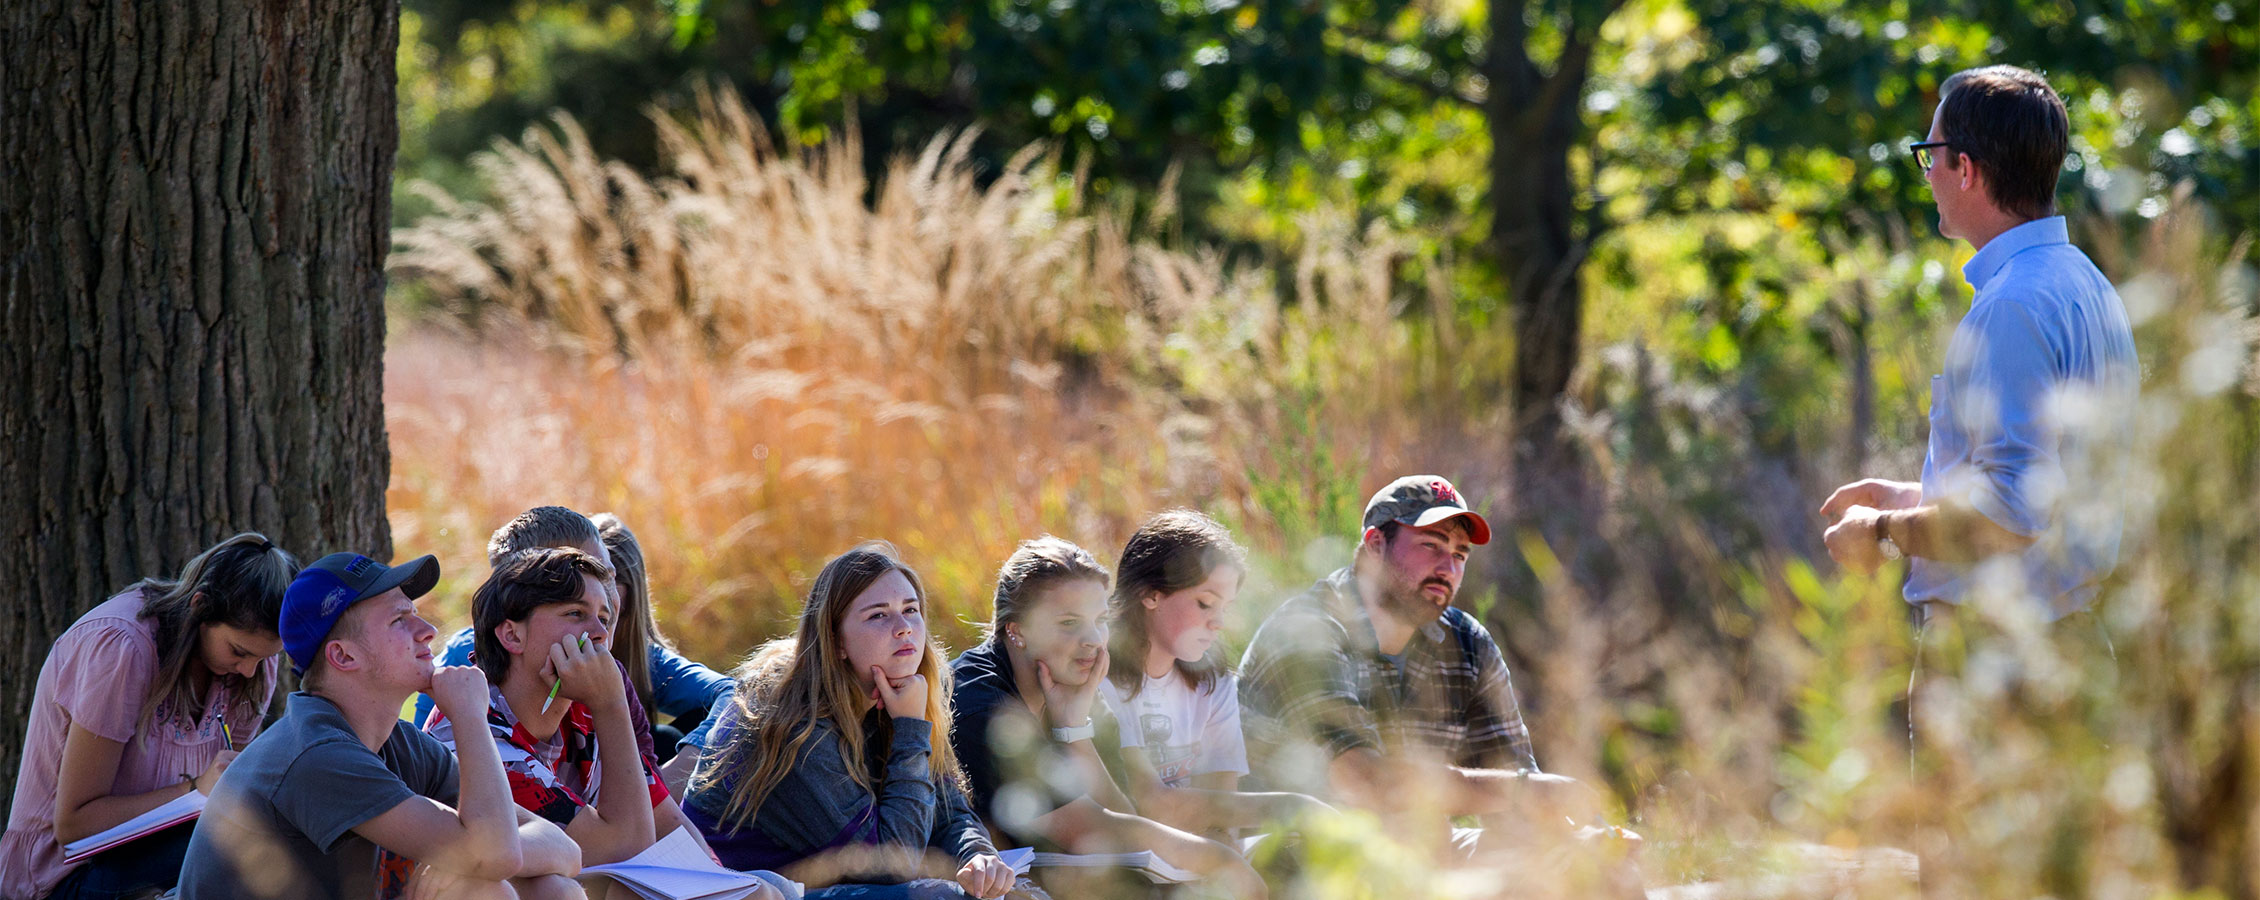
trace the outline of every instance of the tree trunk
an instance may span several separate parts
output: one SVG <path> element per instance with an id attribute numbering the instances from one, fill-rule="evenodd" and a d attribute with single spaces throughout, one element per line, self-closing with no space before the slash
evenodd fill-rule
<path id="1" fill-rule="evenodd" d="M 1516 340 L 1513 373 L 1514 446 L 1513 507 L 1518 516 L 1568 514 L 1573 520 L 1590 511 L 1592 497 L 1559 409 L 1579 360 L 1582 325 L 1582 268 L 1600 220 L 1579 215 L 1569 155 L 1582 136 L 1581 103 L 1594 37 L 1573 28 L 1550 73 L 1541 73 L 1525 49 L 1524 3 L 1519 0 L 1491 0 L 1489 18 L 1494 30 L 1485 61 L 1487 85 L 1486 118 L 1492 140 L 1490 206 L 1493 219 L 1492 249 L 1508 288 Z M 1608 13 L 1604 10 L 1592 24 L 1593 32 Z"/>
<path id="2" fill-rule="evenodd" d="M 1844 357 L 1851 370 L 1851 419 L 1846 460 L 1852 472 L 1869 472 L 1868 458 L 1874 431 L 1875 393 L 1872 352 L 1870 344 L 1873 319 L 1873 300 L 1865 283 L 1857 282 L 1853 285 L 1848 336 L 1849 345 Z"/>
<path id="3" fill-rule="evenodd" d="M 0 580 L 7 587 L 0 644 L 0 773 L 15 774 L 36 679 L 52 641 L 84 611 L 140 576 L 172 574 L 199 549 L 237 530 L 258 530 L 304 559 L 348 547 L 384 559 L 391 551 L 383 498 L 390 465 L 382 415 L 383 289 L 394 153 L 397 0 L 9 0 L 0 16 L 0 238 L 6 390 L 0 408 Z"/>

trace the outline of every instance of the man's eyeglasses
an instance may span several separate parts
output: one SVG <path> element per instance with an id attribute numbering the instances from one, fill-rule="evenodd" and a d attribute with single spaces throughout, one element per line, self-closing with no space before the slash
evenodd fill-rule
<path id="1" fill-rule="evenodd" d="M 1921 169 L 1927 172 L 1932 168 L 1935 160 L 1932 152 L 1933 148 L 1942 148 L 1948 146 L 1950 142 L 1946 141 L 1927 141 L 1910 144 L 1907 149 L 1912 153 Z"/>

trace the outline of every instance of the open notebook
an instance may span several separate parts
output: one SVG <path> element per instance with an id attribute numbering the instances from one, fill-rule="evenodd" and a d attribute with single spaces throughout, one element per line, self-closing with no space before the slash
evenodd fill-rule
<path id="1" fill-rule="evenodd" d="M 584 867 L 582 877 L 604 874 L 649 900 L 779 900 L 783 895 L 768 881 L 759 876 L 727 869 L 717 864 L 702 850 L 685 829 L 678 829 L 636 856 L 623 862 Z"/>
<path id="2" fill-rule="evenodd" d="M 999 852 L 1000 859 L 1022 875 L 1034 868 L 1080 867 L 1085 868 L 1125 868 L 1137 872 L 1156 884 L 1188 883 L 1199 879 L 1198 874 L 1171 864 L 1150 851 L 1140 851 L 1113 853 L 1077 854 L 1037 852 L 1029 848 L 1019 848 Z M 1243 854 L 1250 852 L 1268 836 L 1260 833 L 1241 839 L 1240 848 Z"/>
<path id="3" fill-rule="evenodd" d="M 75 863 L 91 855 L 194 819 L 200 814 L 206 803 L 206 795 L 199 791 L 191 790 L 185 794 L 116 826 L 96 834 L 64 845 L 64 863 Z"/>

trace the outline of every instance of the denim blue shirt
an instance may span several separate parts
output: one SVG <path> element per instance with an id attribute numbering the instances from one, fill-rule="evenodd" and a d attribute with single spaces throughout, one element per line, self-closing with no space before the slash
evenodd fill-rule
<path id="1" fill-rule="evenodd" d="M 1969 504 L 1999 527 L 2036 541 L 2020 555 L 1975 566 L 1915 558 L 1903 594 L 1909 603 L 1962 603 L 1977 591 L 2020 593 L 2043 605 L 2046 619 L 2058 619 L 2091 603 L 2098 583 L 2116 564 L 2124 506 L 2122 488 L 2139 368 L 2126 312 L 2113 286 L 2081 251 L 2069 243 L 2065 220 L 2061 216 L 2034 220 L 2006 231 L 1982 247 L 1962 269 L 1977 295 L 1949 341 L 1944 371 L 1932 379 L 1929 443 L 1921 481 L 1925 505 L 1954 500 Z"/>
<path id="2" fill-rule="evenodd" d="M 689 659 L 658 643 L 653 643 L 648 650 L 655 716 L 679 716 L 694 710 L 708 708 L 729 691 L 733 682 L 729 676 Z M 466 627 L 450 637 L 442 648 L 439 665 L 469 665 L 475 644 L 473 629 Z M 420 725 L 429 715 L 433 702 L 428 695 L 420 694 L 416 697 L 414 721 Z"/>
<path id="3" fill-rule="evenodd" d="M 707 748 L 712 740 L 712 733 L 724 711 L 734 697 L 734 685 L 726 685 L 724 689 L 710 705 L 707 715 L 692 731 L 684 735 L 680 740 L 678 746 L 692 748 L 701 751 Z"/>

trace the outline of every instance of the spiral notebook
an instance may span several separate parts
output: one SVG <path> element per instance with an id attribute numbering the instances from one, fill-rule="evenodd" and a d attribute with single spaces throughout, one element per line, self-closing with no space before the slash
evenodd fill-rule
<path id="1" fill-rule="evenodd" d="M 117 846 L 197 818 L 206 805 L 206 795 L 199 791 L 191 790 L 185 794 L 107 830 L 64 845 L 64 863 L 70 864 Z"/>

